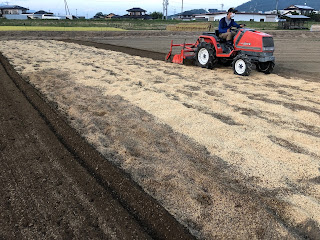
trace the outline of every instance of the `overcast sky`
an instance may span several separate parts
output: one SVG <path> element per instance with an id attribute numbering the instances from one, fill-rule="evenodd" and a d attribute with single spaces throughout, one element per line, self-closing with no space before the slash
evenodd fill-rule
<path id="1" fill-rule="evenodd" d="M 163 6 L 162 7 L 163 0 L 67 0 L 67 1 L 71 14 L 80 16 L 93 17 L 98 12 L 103 12 L 104 14 L 113 13 L 120 15 L 127 14 L 126 10 L 136 6 L 145 9 L 149 13 L 155 11 L 162 12 Z M 17 0 L 13 1 L 7 0 L 3 0 L 2 4 L 6 4 L 7 1 L 11 5 L 17 5 L 25 7 L 31 10 L 41 10 L 50 11 L 56 14 L 65 14 L 65 9 L 64 0 Z M 188 10 L 201 8 L 208 9 L 212 8 L 221 9 L 221 4 L 224 4 L 223 10 L 231 7 L 235 7 L 250 0 L 203 0 L 199 1 L 195 0 L 183 0 L 184 4 L 184 11 Z M 169 0 L 168 15 L 181 12 L 182 0 Z"/>

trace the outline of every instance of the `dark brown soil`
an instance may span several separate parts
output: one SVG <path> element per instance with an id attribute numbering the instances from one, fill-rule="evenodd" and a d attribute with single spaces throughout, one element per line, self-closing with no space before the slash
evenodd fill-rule
<path id="1" fill-rule="evenodd" d="M 65 39 L 64 42 L 68 42 L 75 43 L 87 46 L 95 47 L 101 49 L 111 50 L 114 51 L 121 52 L 132 55 L 143 57 L 150 58 L 154 60 L 165 60 L 165 54 L 164 54 L 160 52 L 146 50 L 128 47 L 122 46 L 112 45 L 114 44 L 100 43 L 87 41 L 79 40 Z"/>
<path id="2" fill-rule="evenodd" d="M 105 159 L 89 145 L 53 110 L 44 102 L 35 89 L 21 79 L 5 58 L 1 54 L 0 77 L 0 163 L 1 167 L 0 226 L 0 239 L 39 239 L 56 238 L 69 239 L 74 238 L 89 239 L 189 239 L 193 238 L 170 214 L 140 188 L 125 174 Z"/>

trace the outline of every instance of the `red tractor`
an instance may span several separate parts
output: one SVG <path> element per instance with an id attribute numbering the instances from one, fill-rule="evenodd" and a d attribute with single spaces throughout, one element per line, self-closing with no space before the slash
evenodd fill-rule
<path id="1" fill-rule="evenodd" d="M 258 71 L 268 74 L 272 72 L 275 64 L 275 57 L 273 56 L 274 48 L 274 44 L 273 37 L 265 33 L 250 29 L 243 29 L 239 29 L 233 41 L 233 47 L 229 47 L 226 43 L 226 40 L 219 38 L 219 33 L 217 29 L 215 32 L 206 32 L 201 35 L 194 44 L 187 43 L 181 44 L 173 44 L 172 40 L 170 50 L 166 57 L 166 61 L 171 61 L 175 63 L 182 64 L 188 59 L 194 61 L 196 65 L 205 68 L 211 69 L 219 62 L 225 65 L 230 65 L 232 64 L 235 74 L 246 76 L 250 74 L 252 68 L 252 64 L 255 64 Z M 175 54 L 172 59 L 172 53 L 173 47 L 182 47 L 180 54 Z"/>

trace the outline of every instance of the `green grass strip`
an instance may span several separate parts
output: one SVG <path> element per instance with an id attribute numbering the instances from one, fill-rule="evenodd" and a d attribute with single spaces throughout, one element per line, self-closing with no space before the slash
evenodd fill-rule
<path id="1" fill-rule="evenodd" d="M 126 30 L 118 28 L 110 27 L 61 27 L 41 26 L 0 26 L 0 31 L 126 31 Z"/>

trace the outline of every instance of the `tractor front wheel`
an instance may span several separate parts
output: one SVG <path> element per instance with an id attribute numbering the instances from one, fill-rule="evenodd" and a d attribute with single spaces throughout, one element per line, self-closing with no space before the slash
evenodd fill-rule
<path id="1" fill-rule="evenodd" d="M 195 56 L 196 64 L 201 67 L 204 68 L 213 69 L 215 62 L 216 64 L 215 51 L 211 44 L 205 42 L 201 42 L 198 47 Z"/>
<path id="2" fill-rule="evenodd" d="M 274 62 L 270 61 L 268 62 L 260 62 L 256 63 L 256 69 L 260 72 L 262 72 L 266 74 L 270 74 L 273 70 L 275 65 Z"/>
<path id="3" fill-rule="evenodd" d="M 234 71 L 234 73 L 242 76 L 246 76 L 250 75 L 251 71 L 251 69 L 252 65 L 250 60 L 247 56 L 243 54 L 240 54 L 236 56 L 233 61 L 232 64 Z"/>

